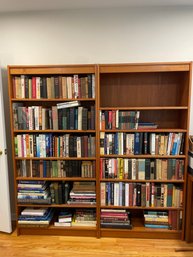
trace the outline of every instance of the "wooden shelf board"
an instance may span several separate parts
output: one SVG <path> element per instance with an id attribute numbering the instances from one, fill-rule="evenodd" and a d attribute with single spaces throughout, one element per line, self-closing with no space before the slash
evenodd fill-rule
<path id="1" fill-rule="evenodd" d="M 99 68 L 99 72 L 102 73 L 134 73 L 145 72 L 170 72 L 177 71 L 175 72 L 182 71 L 189 71 L 190 69 L 190 63 L 170 63 L 172 64 L 166 63 L 168 64 L 162 63 L 152 63 L 146 64 L 148 63 L 141 64 L 137 64 L 133 63 L 135 64 L 101 64 Z"/>
<path id="2" fill-rule="evenodd" d="M 86 74 L 95 73 L 95 69 L 96 69 L 95 65 L 91 64 L 84 64 L 82 65 L 36 65 L 38 66 L 33 65 L 27 66 L 29 65 L 23 66 L 25 65 L 19 66 L 12 66 L 14 65 L 8 66 L 8 67 L 10 75 L 39 75 L 47 75 L 54 74 L 54 75 L 58 74 L 62 75 L 69 74 Z"/>
<path id="3" fill-rule="evenodd" d="M 114 206 L 111 205 L 107 206 L 100 206 L 101 209 L 130 209 L 145 210 L 162 210 L 160 211 L 169 210 L 181 210 L 184 208 L 180 207 L 149 207 L 133 206 Z"/>
<path id="4" fill-rule="evenodd" d="M 141 159 L 152 158 L 150 159 L 155 158 L 166 158 L 170 159 L 174 158 L 176 159 L 180 158 L 182 159 L 187 157 L 184 155 L 151 155 L 147 154 L 149 155 L 100 155 L 101 158 L 143 158 Z"/>
<path id="5" fill-rule="evenodd" d="M 12 132 L 17 133 L 88 133 L 86 134 L 91 133 L 96 133 L 96 131 L 94 130 L 15 130 Z"/>
<path id="6" fill-rule="evenodd" d="M 48 181 L 96 181 L 96 178 L 90 178 L 74 177 L 54 177 L 50 178 L 46 177 L 41 178 L 37 177 L 17 177 L 16 179 L 17 181 L 21 180 L 26 181 L 24 180 L 29 181 L 29 180 L 36 181 L 41 181 L 39 180 Z"/>
<path id="7" fill-rule="evenodd" d="M 148 128 L 144 129 L 146 128 L 142 129 L 134 129 L 130 130 L 116 129 L 110 129 L 100 130 L 100 132 L 112 133 L 125 132 L 135 133 L 138 132 L 148 132 L 153 133 L 151 132 L 160 133 L 172 132 L 175 133 L 186 133 L 187 131 L 187 129 L 178 129 L 174 128 L 176 129 L 168 128 L 170 129 L 166 128 L 152 129 L 151 128 L 147 129 Z"/>
<path id="8" fill-rule="evenodd" d="M 97 237 L 97 232 L 96 228 L 90 227 L 82 227 L 72 228 L 68 227 L 58 228 L 54 228 L 50 227 L 46 228 L 40 227 L 41 228 L 31 227 L 18 227 L 18 229 L 17 230 L 19 235 L 54 235 L 73 236 L 82 236 Z"/>
<path id="9" fill-rule="evenodd" d="M 187 110 L 188 108 L 188 106 L 150 106 L 144 107 L 140 106 L 124 107 L 102 107 L 102 106 L 98 109 L 101 110 L 132 110 L 136 111 L 141 110 L 143 111 L 148 110 L 146 111 L 151 110 L 156 110 L 154 111 L 158 110 L 160 111 L 161 110 Z"/>
<path id="10" fill-rule="evenodd" d="M 186 181 L 182 180 L 143 180 L 135 179 L 137 180 L 131 179 L 120 179 L 116 178 L 118 179 L 114 178 L 116 179 L 110 178 L 104 178 L 100 179 L 100 182 L 133 182 L 131 183 L 139 182 L 143 183 L 147 182 L 162 183 L 183 183 Z"/>
<path id="11" fill-rule="evenodd" d="M 15 160 L 96 160 L 96 158 L 94 157 L 15 157 Z"/>
<path id="12" fill-rule="evenodd" d="M 68 99 L 64 98 L 65 99 L 59 98 L 48 98 L 50 99 L 43 98 L 39 99 L 31 98 L 11 98 L 11 101 L 14 102 L 63 102 L 78 101 L 95 101 L 95 98 L 72 98 Z"/>
<path id="13" fill-rule="evenodd" d="M 46 207 L 61 208 L 92 208 L 90 209 L 96 208 L 96 205 L 95 204 L 91 205 L 85 204 L 86 205 L 81 204 L 83 205 L 78 204 L 80 205 L 76 204 L 78 205 L 73 204 L 69 205 L 70 204 L 32 204 L 24 203 L 26 204 L 22 203 L 23 204 L 17 203 L 17 206 L 20 207 Z"/>

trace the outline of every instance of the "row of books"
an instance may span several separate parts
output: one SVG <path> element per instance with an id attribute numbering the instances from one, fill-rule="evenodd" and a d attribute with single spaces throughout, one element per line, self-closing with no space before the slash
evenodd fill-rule
<path id="1" fill-rule="evenodd" d="M 70 204 L 68 205 L 79 204 L 83 205 L 88 204 L 92 204 L 90 205 L 96 204 L 96 193 L 95 182 L 79 181 L 72 182 L 58 181 L 53 182 L 37 181 L 25 181 L 19 180 L 17 187 L 17 200 L 23 199 L 23 202 L 30 200 L 36 200 L 36 203 L 39 203 L 39 200 L 43 200 L 46 199 L 51 198 L 51 203 L 54 204 Z"/>
<path id="2" fill-rule="evenodd" d="M 156 155 L 176 155 L 183 154 L 184 144 L 184 133 L 151 133 L 145 132 L 125 133 L 121 132 L 115 133 L 110 133 L 100 132 L 100 155 L 112 155 L 110 154 L 128 155 L 149 154 Z"/>
<path id="3" fill-rule="evenodd" d="M 82 204 L 80 205 L 89 204 L 95 204 L 96 202 L 96 196 L 95 183 L 91 182 L 72 182 L 74 183 L 61 181 L 59 182 L 52 182 L 50 185 L 50 189 L 51 199 L 53 204 L 71 204 L 69 205 L 78 204 Z"/>
<path id="4" fill-rule="evenodd" d="M 54 204 L 71 204 L 69 205 L 78 204 L 82 204 L 80 205 L 89 204 L 96 204 L 96 196 L 95 183 L 91 182 L 72 182 L 74 183 L 61 181 L 62 182 L 52 182 L 50 185 L 50 190 L 52 202 Z"/>
<path id="5" fill-rule="evenodd" d="M 47 107 L 37 106 L 30 106 L 26 107 L 21 103 L 13 103 L 13 124 L 15 130 L 50 130 L 48 129 L 57 130 L 95 130 L 95 106 L 85 107 L 81 106 L 77 107 L 72 107 L 66 108 L 66 104 L 65 102 L 65 108 L 60 108 L 64 106 L 64 105 L 59 105 L 60 109 L 58 109 L 58 106 Z"/>
<path id="6" fill-rule="evenodd" d="M 100 224 L 101 228 L 107 228 L 124 229 L 132 229 L 132 227 L 130 217 L 130 212 L 126 211 L 128 210 L 116 209 L 101 209 L 101 211 Z"/>
<path id="7" fill-rule="evenodd" d="M 136 183 L 114 182 L 101 182 L 101 206 L 109 205 L 108 206 L 114 205 L 112 206 L 131 206 L 154 207 L 182 207 L 183 197 L 183 193 L 182 189 L 179 185 L 160 183 L 148 183 L 150 182 L 143 183 Z"/>
<path id="8" fill-rule="evenodd" d="M 18 217 L 18 225 L 21 227 L 48 227 L 51 223 L 52 219 L 55 227 L 63 227 L 96 226 L 96 211 L 93 209 L 75 209 L 77 210 L 62 209 L 58 212 L 52 208 L 44 207 L 25 207 L 21 212 Z M 182 211 L 168 210 L 170 211 L 144 211 L 144 226 L 147 228 L 156 229 L 160 229 L 181 230 L 182 226 Z M 100 224 L 101 228 L 126 229 L 132 229 L 131 219 L 132 217 L 132 213 L 126 210 L 120 209 L 101 209 L 100 220 Z"/>
<path id="9" fill-rule="evenodd" d="M 13 86 L 13 98 L 20 99 L 30 98 L 35 99 L 55 99 L 53 98 L 59 99 L 64 98 L 62 99 L 83 98 L 95 98 L 95 74 L 81 75 L 76 74 L 71 76 L 65 76 L 61 75 L 57 76 L 28 76 L 24 75 L 18 76 L 14 76 L 12 80 Z"/>
<path id="10" fill-rule="evenodd" d="M 173 180 L 171 179 L 178 180 L 182 180 L 184 175 L 184 159 L 139 159 L 117 158 L 100 158 L 100 175 L 101 179 L 104 178 L 133 179 L 132 180 L 138 179 L 141 180 Z"/>
<path id="11" fill-rule="evenodd" d="M 144 226 L 148 228 L 161 229 L 182 230 L 182 211 L 178 211 L 170 210 L 168 211 L 144 211 Z"/>
<path id="12" fill-rule="evenodd" d="M 78 209 L 74 211 L 70 211 L 65 209 L 60 210 L 58 214 L 56 211 L 55 213 L 53 208 L 39 207 L 27 207 L 23 209 L 18 217 L 18 225 L 21 227 L 48 227 L 51 223 L 52 219 L 54 222 L 54 226 L 59 227 L 80 226 L 96 226 L 96 214 L 95 210 L 91 209 Z M 56 216 L 57 220 L 53 217 Z"/>
<path id="13" fill-rule="evenodd" d="M 45 134 L 18 134 L 14 137 L 15 151 L 15 156 L 18 157 L 95 157 L 95 136 L 89 135 L 79 136 L 67 134 L 61 135 L 55 135 L 51 133 Z"/>
<path id="14" fill-rule="evenodd" d="M 96 211 L 92 209 L 78 209 L 73 212 L 72 210 L 70 211 L 66 210 L 62 210 L 59 212 L 57 221 L 54 222 L 54 226 L 61 227 L 66 227 L 73 226 L 71 227 L 78 226 L 95 226 L 96 228 Z"/>
<path id="15" fill-rule="evenodd" d="M 101 130 L 110 129 L 136 129 L 138 128 L 138 124 L 140 113 L 139 111 L 130 111 L 112 110 L 107 110 L 103 111 L 100 111 L 100 128 Z"/>
<path id="16" fill-rule="evenodd" d="M 95 178 L 96 171 L 95 170 L 95 161 L 79 161 L 75 160 L 65 161 L 56 160 L 58 161 L 42 160 L 17 160 L 16 164 L 17 172 L 17 176 L 20 177 L 35 177 L 44 178 L 42 177 L 49 178 L 56 177 L 60 178 L 65 177 L 74 177 L 91 178 Z"/>
<path id="17" fill-rule="evenodd" d="M 49 186 L 50 190 L 51 200 L 52 204 L 66 204 L 69 199 L 69 194 L 72 187 L 72 184 L 69 182 L 62 181 L 58 182 L 51 182 Z"/>

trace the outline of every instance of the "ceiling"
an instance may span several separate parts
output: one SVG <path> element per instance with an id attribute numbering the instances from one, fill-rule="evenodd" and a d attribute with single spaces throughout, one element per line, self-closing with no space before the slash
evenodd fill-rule
<path id="1" fill-rule="evenodd" d="M 140 7 L 147 6 L 193 6 L 193 0 L 105 0 L 50 0 L 0 0 L 0 13 L 4 12 L 27 11 L 33 11 L 54 10 L 71 9 L 90 8 L 94 8 L 117 7 L 125 7 L 136 6 L 134 7 L 142 6 Z"/>

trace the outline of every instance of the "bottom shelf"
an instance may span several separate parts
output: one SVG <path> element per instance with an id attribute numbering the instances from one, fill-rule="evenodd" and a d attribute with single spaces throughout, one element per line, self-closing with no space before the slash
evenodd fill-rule
<path id="1" fill-rule="evenodd" d="M 148 229 L 144 227 L 137 227 L 130 230 L 116 229 L 110 229 L 102 228 L 100 231 L 100 237 L 113 237 L 137 238 L 156 239 L 182 239 L 182 231 L 169 230 L 163 229 Z"/>
<path id="2" fill-rule="evenodd" d="M 20 235 L 52 235 L 71 236 L 78 236 L 97 237 L 97 231 L 96 227 L 86 227 L 88 226 L 82 227 L 66 227 L 68 228 L 60 227 L 56 227 L 52 225 L 48 227 L 18 227 L 17 230 L 17 234 Z"/>
<path id="3" fill-rule="evenodd" d="M 97 237 L 103 237 L 128 238 L 132 238 L 163 239 L 182 239 L 182 231 L 180 230 L 154 229 L 146 228 L 143 226 L 135 226 L 134 224 L 132 229 L 118 229 L 102 228 L 98 231 L 96 227 L 87 226 L 83 227 L 56 227 L 52 225 L 48 227 L 18 227 L 17 230 L 17 234 L 20 235 L 53 235 L 70 236 L 74 236 Z"/>
<path id="4" fill-rule="evenodd" d="M 121 229 L 101 228 L 100 231 L 100 237 L 114 237 L 137 238 L 156 239 L 182 239 L 182 231 L 180 230 L 174 230 L 155 228 L 148 228 L 144 227 L 144 224 L 142 219 L 140 218 L 135 218 L 132 222 L 132 229 Z"/>

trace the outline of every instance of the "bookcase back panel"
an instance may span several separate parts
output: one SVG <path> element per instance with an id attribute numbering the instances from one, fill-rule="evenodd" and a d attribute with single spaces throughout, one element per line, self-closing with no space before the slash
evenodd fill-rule
<path id="1" fill-rule="evenodd" d="M 158 127 L 158 128 L 163 129 L 186 129 L 187 119 L 187 110 L 155 110 L 151 111 L 140 111 L 140 117 L 139 121 L 142 122 L 152 122 L 159 126 Z"/>
<path id="2" fill-rule="evenodd" d="M 119 73 L 107 74 L 101 74 L 100 79 L 100 107 L 125 107 L 129 105 L 130 107 L 141 106 L 145 107 L 150 106 L 187 106 L 188 100 L 188 72 L 162 72 L 160 73 L 154 72 L 152 73 L 123 73 L 120 75 Z"/>

